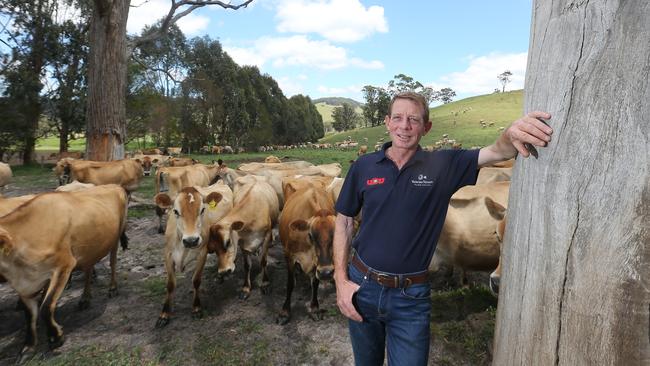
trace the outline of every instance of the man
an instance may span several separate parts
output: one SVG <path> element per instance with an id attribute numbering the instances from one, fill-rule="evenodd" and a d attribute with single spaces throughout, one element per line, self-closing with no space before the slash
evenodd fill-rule
<path id="1" fill-rule="evenodd" d="M 389 365 L 426 365 L 429 351 L 430 285 L 427 278 L 427 270 L 443 225 L 448 205 L 453 193 L 463 186 L 475 184 L 479 166 L 512 158 L 518 153 L 527 158 L 530 154 L 524 144 L 543 147 L 550 141 L 551 129 L 537 118 L 549 119 L 551 115 L 541 112 L 532 112 L 513 123 L 494 144 L 479 150 L 446 150 L 426 152 L 420 148 L 419 141 L 432 127 L 427 103 L 421 95 L 408 92 L 396 95 L 392 100 L 385 121 L 392 141 L 385 144 L 380 151 L 360 157 L 350 169 L 336 205 L 337 214 L 334 244 L 335 276 L 338 308 L 349 320 L 349 328 L 356 365 L 383 365 L 385 347 Z M 353 244 L 355 250 L 352 259 L 348 258 L 354 227 L 353 219 L 363 207 L 363 220 Z"/>

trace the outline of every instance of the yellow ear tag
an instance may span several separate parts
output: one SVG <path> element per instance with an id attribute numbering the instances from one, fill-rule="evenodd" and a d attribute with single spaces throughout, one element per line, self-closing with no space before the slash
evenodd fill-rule
<path id="1" fill-rule="evenodd" d="M 217 202 L 213 200 L 211 201 L 210 201 L 208 205 L 210 210 L 212 210 L 216 209 L 217 203 Z"/>

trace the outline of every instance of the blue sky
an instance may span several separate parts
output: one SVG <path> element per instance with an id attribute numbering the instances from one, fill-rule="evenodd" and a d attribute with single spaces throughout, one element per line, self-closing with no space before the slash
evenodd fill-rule
<path id="1" fill-rule="evenodd" d="M 489 93 L 499 86 L 497 75 L 508 69 L 514 74 L 507 90 L 523 88 L 531 18 L 531 0 L 406 0 L 378 1 L 356 0 L 256 0 L 246 9 L 232 11 L 213 6 L 202 8 L 181 19 L 178 24 L 187 37 L 206 35 L 218 40 L 238 64 L 254 64 L 278 81 L 286 96 L 304 94 L 314 98 L 329 96 L 343 96 L 362 101 L 361 88 L 365 85 L 385 86 L 396 74 L 403 73 L 435 89 L 450 87 L 455 90 L 460 98 Z M 168 11 L 169 0 L 132 0 L 128 26 L 129 33 L 139 33 L 143 26 L 153 23 Z M 231 0 L 236 5 L 240 0 Z"/>

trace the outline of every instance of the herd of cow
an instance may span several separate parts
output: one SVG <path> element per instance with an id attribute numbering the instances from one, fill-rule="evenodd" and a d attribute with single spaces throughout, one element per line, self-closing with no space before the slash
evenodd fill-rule
<path id="1" fill-rule="evenodd" d="M 63 331 L 54 318 L 55 308 L 73 270 L 80 269 L 85 273 L 85 286 L 79 305 L 82 309 L 89 306 L 91 278 L 94 264 L 110 254 L 111 279 L 108 296 L 116 294 L 116 266 L 118 243 L 127 249 L 126 224 L 129 194 L 137 189 L 141 180 L 156 167 L 154 201 L 159 219 L 159 231 L 165 235 L 164 261 L 167 274 L 166 298 L 156 326 L 162 327 L 169 324 L 176 285 L 176 273 L 194 263 L 192 317 L 202 317 L 199 293 L 204 266 L 209 252 L 217 256 L 218 275 L 221 280 L 235 271 L 236 260 L 240 251 L 243 263 L 244 280 L 238 297 L 247 299 L 252 291 L 251 267 L 253 255 L 259 255 L 262 275 L 260 291 L 266 293 L 270 282 L 266 269 L 268 248 L 278 237 L 282 244 L 288 273 L 286 297 L 277 321 L 280 325 L 289 322 L 291 315 L 291 299 L 297 269 L 309 276 L 312 287 L 309 314 L 315 321 L 322 318 L 317 297 L 319 282 L 333 280 L 332 244 L 336 211 L 334 206 L 343 183 L 340 163 L 314 165 L 305 161 L 280 162 L 276 157 L 270 157 L 263 163 L 240 164 L 236 170 L 220 162 L 201 164 L 190 160 L 180 165 L 162 166 L 163 157 L 142 155 L 130 159 L 108 162 L 97 162 L 67 158 L 59 160 L 54 169 L 60 184 L 58 191 L 17 197 L 0 197 L 0 283 L 7 282 L 19 295 L 25 314 L 27 329 L 23 354 L 32 352 L 37 342 L 36 324 L 39 313 L 46 325 L 50 348 L 63 344 Z M 467 270 L 492 271 L 499 265 L 512 162 L 480 170 L 477 185 L 462 188 L 452 198 L 441 236 L 430 269 L 434 272 L 443 263 Z M 498 289 L 498 268 L 491 276 L 490 285 Z M 4 167 L 0 163 L 0 187 Z"/>

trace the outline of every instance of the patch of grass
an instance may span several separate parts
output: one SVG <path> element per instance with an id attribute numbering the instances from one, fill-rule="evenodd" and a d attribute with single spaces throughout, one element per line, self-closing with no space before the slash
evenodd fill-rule
<path id="1" fill-rule="evenodd" d="M 130 207 L 128 210 L 128 218 L 136 218 L 151 217 L 155 215 L 153 207 L 146 205 L 142 205 L 144 206 L 138 206 Z"/>
<path id="2" fill-rule="evenodd" d="M 433 293 L 432 298 L 432 306 L 431 317 L 432 321 L 440 322 L 451 320 L 463 320 L 470 314 L 479 313 L 491 308 L 496 308 L 497 304 L 497 299 L 489 290 L 484 287 L 472 287 L 466 288 L 455 289 L 448 291 L 441 291 Z"/>
<path id="3" fill-rule="evenodd" d="M 151 361 L 143 361 L 140 348 L 134 348 L 126 349 L 119 347 L 107 348 L 95 345 L 90 345 L 73 349 L 51 358 L 35 358 L 24 364 L 30 366 L 56 366 L 79 365 L 97 365 L 128 366 L 132 365 L 143 366 L 156 365 L 156 363 Z"/>
<path id="4" fill-rule="evenodd" d="M 274 351 L 271 339 L 267 339 L 261 331 L 261 325 L 257 322 L 247 319 L 239 320 L 230 327 L 226 327 L 209 337 L 202 335 L 199 336 L 195 350 L 199 361 L 202 363 L 213 365 L 253 365 L 270 364 L 271 360 L 271 355 Z"/>
<path id="5" fill-rule="evenodd" d="M 153 276 L 148 278 L 142 282 L 142 286 L 145 291 L 145 295 L 149 297 L 155 297 L 162 298 L 166 294 L 166 290 L 167 280 L 165 276 L 153 277 Z M 177 276 L 177 280 L 182 276 Z"/>
<path id="6" fill-rule="evenodd" d="M 52 190 L 58 186 L 58 182 L 52 170 L 52 165 L 46 164 L 42 166 L 38 164 L 31 164 L 29 165 L 17 165 L 11 167 L 13 174 L 12 182 L 9 184 L 25 188 L 33 188 L 52 187 Z"/>
<path id="7" fill-rule="evenodd" d="M 493 307 L 484 313 L 473 315 L 468 319 L 460 321 L 451 321 L 439 324 L 432 324 L 432 336 L 443 341 L 447 349 L 456 354 L 462 354 L 465 358 L 469 358 L 471 364 L 480 365 L 489 363 L 489 348 L 494 335 L 495 318 L 496 314 Z"/>

